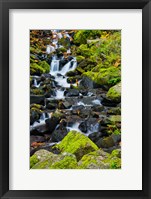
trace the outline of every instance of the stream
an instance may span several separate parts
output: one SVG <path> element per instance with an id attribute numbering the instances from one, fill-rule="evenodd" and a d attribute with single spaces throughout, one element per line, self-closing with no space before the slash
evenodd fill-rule
<path id="1" fill-rule="evenodd" d="M 97 143 L 97 142 L 101 137 L 107 135 L 100 129 L 102 128 L 101 119 L 106 117 L 107 113 L 110 108 L 102 105 L 102 95 L 107 92 L 101 89 L 103 88 L 93 88 L 88 89 L 82 88 L 78 89 L 77 87 L 81 84 L 82 76 L 70 83 L 69 79 L 68 72 L 75 71 L 78 65 L 76 57 L 72 56 L 72 52 L 70 48 L 67 51 L 68 57 L 63 56 L 58 56 L 56 51 L 63 46 L 58 44 L 58 40 L 55 36 L 52 42 L 54 45 L 47 45 L 46 50 L 46 59 L 48 54 L 52 54 L 51 58 L 50 67 L 50 71 L 48 74 L 44 74 L 40 76 L 33 76 L 32 87 L 40 90 L 45 84 L 49 85 L 51 88 L 51 92 L 47 92 L 45 95 L 31 96 L 32 100 L 32 105 L 34 108 L 34 104 L 40 104 L 42 112 L 39 118 L 34 120 L 31 122 L 30 129 L 30 134 L 32 139 L 30 139 L 31 149 L 31 155 L 40 148 L 50 149 L 50 147 L 61 141 L 63 138 L 69 131 L 74 130 L 84 134 Z M 56 111 L 60 111 L 62 115 L 61 120 L 54 119 L 52 116 Z M 62 33 L 53 31 L 58 35 L 58 39 L 62 37 Z M 69 37 L 68 33 L 66 37 Z"/>

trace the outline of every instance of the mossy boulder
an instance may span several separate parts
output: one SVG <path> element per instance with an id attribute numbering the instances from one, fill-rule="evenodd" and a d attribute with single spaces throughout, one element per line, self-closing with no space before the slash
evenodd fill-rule
<path id="1" fill-rule="evenodd" d="M 33 75 L 38 75 L 39 76 L 44 73 L 48 73 L 50 69 L 50 68 L 49 64 L 45 61 L 41 61 L 37 63 L 30 63 L 30 74 Z"/>
<path id="2" fill-rule="evenodd" d="M 83 156 L 82 158 L 78 163 L 78 169 L 108 169 L 110 168 L 110 164 L 108 163 L 104 163 L 103 160 L 107 159 L 109 155 L 109 154 L 105 152 L 101 149 L 90 153 Z"/>
<path id="3" fill-rule="evenodd" d="M 111 124 L 121 123 L 121 115 L 112 115 L 107 119 L 109 120 Z"/>
<path id="4" fill-rule="evenodd" d="M 108 92 L 107 93 L 107 97 L 111 100 L 119 103 L 121 100 L 121 82 L 116 85 L 110 88 Z"/>
<path id="5" fill-rule="evenodd" d="M 120 71 L 118 68 L 112 67 L 108 67 L 110 68 L 100 68 L 99 72 L 94 72 L 90 71 L 83 73 L 83 75 L 88 77 L 93 81 L 98 84 L 102 86 L 106 86 L 110 87 L 114 85 L 115 83 L 119 82 L 121 78 Z"/>
<path id="6" fill-rule="evenodd" d="M 44 73 L 48 73 L 50 70 L 50 65 L 45 61 L 42 61 L 38 62 L 38 65 L 42 67 L 44 69 Z"/>
<path id="7" fill-rule="evenodd" d="M 35 151 L 35 154 L 30 157 L 30 168 L 31 168 L 36 164 L 41 161 L 43 161 L 43 160 L 48 158 L 50 156 L 50 152 L 46 150 L 42 149 L 40 151 L 39 149 L 36 153 Z"/>
<path id="8" fill-rule="evenodd" d="M 110 165 L 110 169 L 121 169 L 121 160 L 120 156 L 121 158 L 121 153 L 119 149 L 119 151 L 115 150 L 111 151 L 113 152 L 107 157 L 109 158 L 104 159 L 103 162 Z"/>
<path id="9" fill-rule="evenodd" d="M 79 132 L 75 131 L 70 131 L 59 144 L 56 145 L 57 148 L 62 152 L 66 152 L 74 154 L 77 158 L 77 160 L 79 160 L 83 157 L 82 156 L 90 152 L 97 150 L 98 148 L 88 137 L 84 135 Z"/>
<path id="10" fill-rule="evenodd" d="M 107 136 L 109 137 L 102 138 L 97 141 L 97 143 L 96 143 L 99 148 L 101 147 L 102 148 L 109 148 L 114 146 L 115 144 L 114 140 L 111 136 Z"/>
<path id="11" fill-rule="evenodd" d="M 36 153 L 30 158 L 31 162 L 30 164 L 32 169 L 76 169 L 77 167 L 77 161 L 75 155 L 69 153 L 65 153 L 57 155 L 50 152 L 46 152 L 45 150 L 39 150 L 37 154 Z M 39 157 L 39 152 L 42 155 L 40 156 Z M 44 156 L 43 154 L 44 152 Z"/>

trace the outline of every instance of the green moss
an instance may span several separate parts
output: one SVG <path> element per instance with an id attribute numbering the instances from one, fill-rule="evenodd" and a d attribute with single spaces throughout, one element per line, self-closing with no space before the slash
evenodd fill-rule
<path id="1" fill-rule="evenodd" d="M 103 138 L 102 143 L 101 141 L 101 145 L 104 149 L 105 148 L 113 147 L 115 144 L 113 138 L 111 136 Z"/>
<path id="2" fill-rule="evenodd" d="M 77 162 L 76 157 L 72 154 L 66 153 L 57 155 L 50 152 L 49 151 L 49 155 L 48 155 L 40 161 L 33 166 L 32 169 L 73 169 L 77 168 Z"/>
<path id="3" fill-rule="evenodd" d="M 101 85 L 105 85 L 112 86 L 112 81 L 110 81 L 116 78 L 119 78 L 120 81 L 120 73 L 119 69 L 117 69 L 114 67 L 110 67 L 108 68 L 100 68 L 99 72 L 95 72 L 89 71 L 82 74 L 88 77 L 94 81 L 96 83 Z"/>
<path id="4" fill-rule="evenodd" d="M 35 89 L 30 89 L 30 93 L 36 95 L 42 95 L 46 92 L 45 91 L 39 88 L 33 88 Z"/>
<path id="5" fill-rule="evenodd" d="M 78 168 L 81 169 L 108 169 L 110 168 L 108 162 L 107 164 L 102 161 L 107 158 L 108 158 L 108 156 L 109 154 L 105 152 L 101 149 L 98 150 L 93 152 L 92 152 L 83 156 L 82 158 L 78 163 Z"/>
<path id="6" fill-rule="evenodd" d="M 116 149 L 112 151 L 111 156 L 121 158 L 121 149 Z"/>
<path id="7" fill-rule="evenodd" d="M 76 156 L 65 156 L 63 159 L 57 162 L 56 162 L 53 164 L 52 165 L 50 168 L 53 169 L 76 169 L 77 165 L 77 161 L 75 157 Z"/>
<path id="8" fill-rule="evenodd" d="M 52 114 L 52 118 L 53 117 L 61 119 L 63 115 L 59 110 L 57 110 Z"/>
<path id="9" fill-rule="evenodd" d="M 30 156 L 30 168 L 32 168 L 35 164 L 39 162 L 38 157 L 37 159 L 37 155 L 34 154 L 31 158 Z"/>
<path id="10" fill-rule="evenodd" d="M 40 75 L 44 73 L 44 69 L 42 67 L 35 63 L 31 63 L 30 66 L 30 74 L 33 75 Z"/>
<path id="11" fill-rule="evenodd" d="M 42 61 L 38 62 L 38 65 L 42 67 L 44 69 L 44 73 L 48 73 L 50 70 L 50 65 L 45 61 Z"/>
<path id="12" fill-rule="evenodd" d="M 75 154 L 78 160 L 84 155 L 90 152 L 98 149 L 98 147 L 86 136 L 78 132 L 74 131 L 70 131 L 58 145 L 56 145 L 57 148 L 63 152 L 67 152 L 70 153 Z"/>
<path id="13" fill-rule="evenodd" d="M 108 163 L 110 165 L 110 169 L 120 169 L 121 167 L 121 159 L 117 157 L 110 155 L 109 156 L 107 159 L 103 160 L 104 163 Z"/>
<path id="14" fill-rule="evenodd" d="M 112 100 L 118 102 L 122 101 L 121 100 L 121 82 L 116 85 L 110 88 L 107 94 L 107 97 Z"/>
<path id="15" fill-rule="evenodd" d="M 38 48 L 31 46 L 30 49 L 30 53 L 34 53 L 33 54 L 35 53 L 37 54 L 41 53 L 41 50 Z"/>
<path id="16" fill-rule="evenodd" d="M 37 63 L 30 63 L 30 74 L 33 75 L 40 75 L 44 73 L 48 73 L 50 69 L 50 68 L 49 64 L 45 61 L 41 61 Z"/>
<path id="17" fill-rule="evenodd" d="M 78 55 L 80 56 L 76 56 L 76 59 L 78 63 L 79 63 L 85 59 L 85 57 Z"/>
<path id="18" fill-rule="evenodd" d="M 112 115 L 108 118 L 109 120 L 112 124 L 120 123 L 121 121 L 121 115 Z"/>

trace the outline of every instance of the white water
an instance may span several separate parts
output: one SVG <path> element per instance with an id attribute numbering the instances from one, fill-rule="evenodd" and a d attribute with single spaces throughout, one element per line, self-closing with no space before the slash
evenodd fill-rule
<path id="1" fill-rule="evenodd" d="M 100 100 L 96 99 L 97 100 L 93 100 L 92 103 L 97 105 L 101 105 L 101 104 Z"/>
<path id="2" fill-rule="evenodd" d="M 54 75 L 55 77 L 56 75 L 59 70 L 59 60 L 55 60 L 57 59 L 54 57 L 51 63 L 51 69 L 50 74 Z"/>
<path id="3" fill-rule="evenodd" d="M 47 44 L 46 53 L 49 54 L 55 51 L 55 50 L 54 46 L 48 45 Z"/>
<path id="4" fill-rule="evenodd" d="M 99 124 L 99 123 L 94 124 L 96 125 L 91 124 L 89 129 L 88 130 L 88 131 L 86 135 L 90 135 L 91 133 L 98 132 Z"/>
<path id="5" fill-rule="evenodd" d="M 80 123 L 77 122 L 75 123 L 70 127 L 67 127 L 67 130 L 70 131 L 74 130 L 79 132 L 82 133 L 80 129 L 78 128 Z"/>
<path id="6" fill-rule="evenodd" d="M 57 89 L 55 98 L 58 99 L 64 99 L 65 98 L 64 93 L 64 91 L 58 90 Z"/>
<path id="7" fill-rule="evenodd" d="M 30 130 L 31 130 L 36 127 L 38 127 L 44 124 L 45 124 L 45 120 L 48 118 L 51 118 L 51 113 L 46 113 L 42 113 L 39 120 L 34 122 L 32 126 L 31 124 Z M 47 114 L 47 116 L 45 115 Z"/>
<path id="8" fill-rule="evenodd" d="M 34 86 L 38 88 L 40 85 L 40 83 L 38 84 L 36 79 L 34 79 Z"/>

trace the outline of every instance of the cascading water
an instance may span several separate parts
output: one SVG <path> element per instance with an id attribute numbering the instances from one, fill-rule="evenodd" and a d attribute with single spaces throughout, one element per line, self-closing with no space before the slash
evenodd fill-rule
<path id="1" fill-rule="evenodd" d="M 38 80 L 34 79 L 34 86 L 37 87 L 37 81 Z"/>
<path id="2" fill-rule="evenodd" d="M 65 92 L 61 90 L 57 90 L 56 93 L 56 94 L 55 98 L 58 99 L 64 99 L 65 98 L 64 93 Z"/>
<path id="3" fill-rule="evenodd" d="M 51 62 L 51 69 L 50 74 L 54 75 L 54 77 L 59 70 L 59 60 L 56 59 L 56 56 L 54 56 Z"/>

